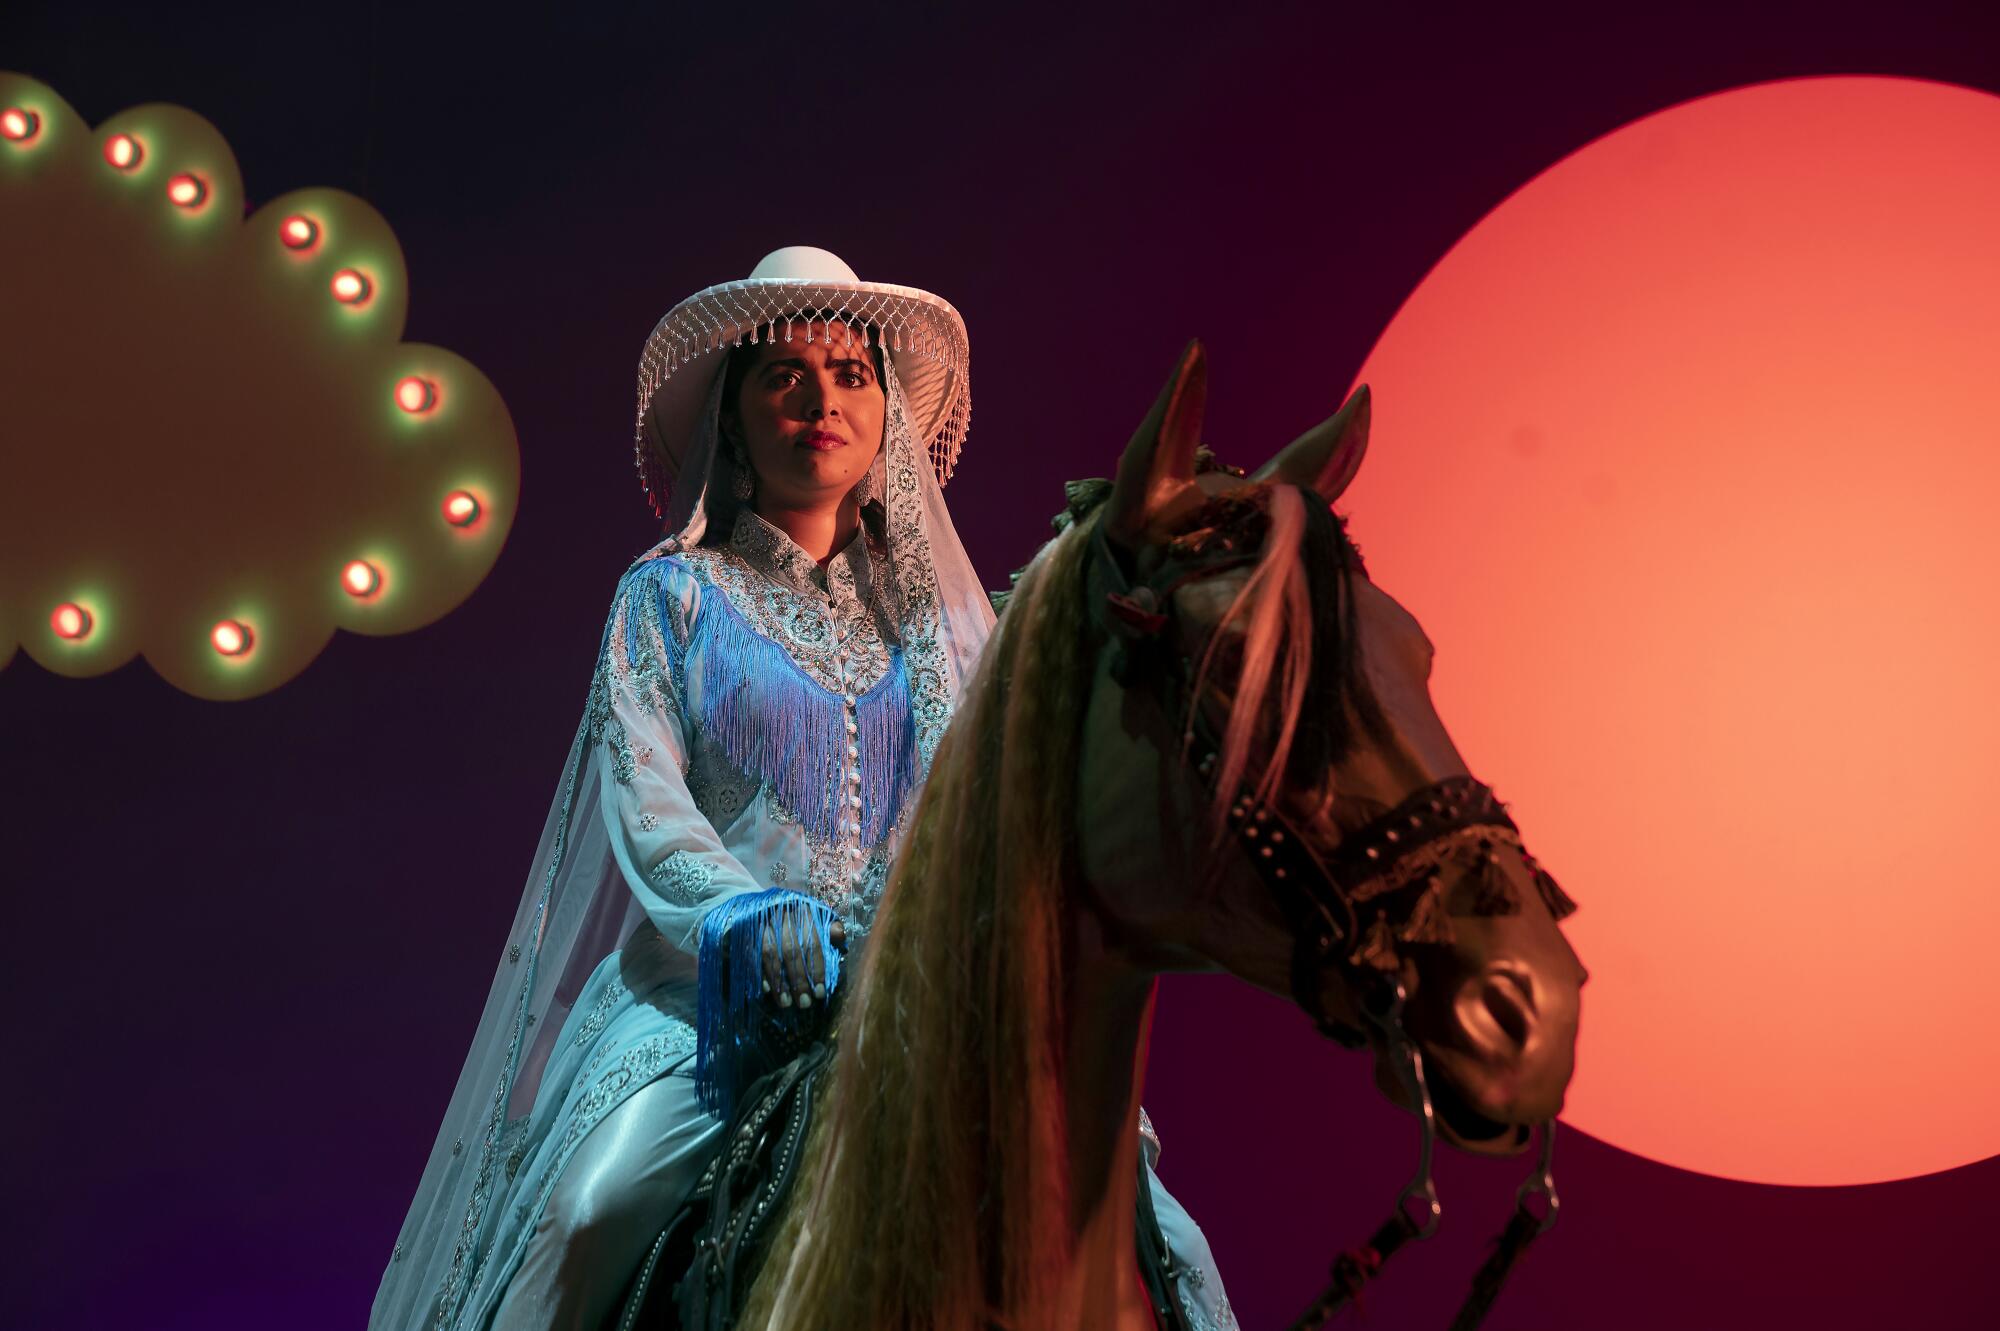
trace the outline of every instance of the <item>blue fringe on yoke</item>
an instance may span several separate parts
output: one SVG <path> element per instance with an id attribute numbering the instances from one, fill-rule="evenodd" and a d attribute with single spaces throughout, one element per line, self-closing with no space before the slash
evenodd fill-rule
<path id="1" fill-rule="evenodd" d="M 700 654 L 700 723 L 734 765 L 765 784 L 821 845 L 838 840 L 850 793 L 859 794 L 862 844 L 869 848 L 884 840 L 915 782 L 917 761 L 907 668 L 901 649 L 893 649 L 889 671 L 856 700 L 859 787 L 850 787 L 842 780 L 849 737 L 843 695 L 828 690 L 797 665 L 783 647 L 758 633 L 723 595 L 711 590 L 702 600 L 689 645 L 689 655 Z"/>

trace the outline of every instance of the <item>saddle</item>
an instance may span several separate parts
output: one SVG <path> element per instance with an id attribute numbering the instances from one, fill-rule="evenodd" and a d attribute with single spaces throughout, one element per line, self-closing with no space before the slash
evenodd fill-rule
<path id="1" fill-rule="evenodd" d="M 615 1328 L 625 1331 L 734 1331 L 747 1295 L 766 1258 L 773 1225 L 796 1181 L 807 1133 L 821 1104 L 824 1075 L 834 1049 L 831 1040 L 821 1040 L 749 1086 L 725 1135 L 724 1144 L 684 1204 L 651 1245 L 630 1287 Z M 1158 1223 L 1142 1153 L 1137 1198 L 1137 1247 L 1141 1275 L 1161 1331 L 1192 1331 L 1172 1284 L 1179 1274 Z"/>

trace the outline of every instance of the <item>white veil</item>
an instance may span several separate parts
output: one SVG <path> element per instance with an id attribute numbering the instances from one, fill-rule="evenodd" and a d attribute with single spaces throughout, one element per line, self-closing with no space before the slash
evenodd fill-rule
<path id="1" fill-rule="evenodd" d="M 544 1066 L 584 982 L 638 923 L 641 913 L 613 858 L 596 781 L 587 779 L 596 707 L 587 706 L 564 767 L 474 1038 L 373 1306 L 370 1328 L 454 1327 L 491 1247 L 517 1166 L 546 1124 L 536 1122 Z M 993 622 L 991 606 L 948 516 L 926 441 L 915 439 L 892 356 L 883 355 L 886 407 L 883 446 L 864 488 L 866 521 L 887 547 L 893 615 L 908 664 L 920 767 L 925 770 Z M 645 558 L 697 545 L 714 533 L 726 538 L 735 517 L 729 452 L 717 446 L 722 373 L 718 363 L 694 439 L 688 441 L 667 511 L 669 536 Z M 605 689 L 603 642 L 591 698 Z M 538 1113 L 547 1117 L 562 1098 L 558 1093 Z"/>

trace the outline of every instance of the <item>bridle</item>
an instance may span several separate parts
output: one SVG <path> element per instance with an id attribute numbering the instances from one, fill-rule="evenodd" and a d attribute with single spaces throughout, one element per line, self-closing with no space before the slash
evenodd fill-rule
<path id="1" fill-rule="evenodd" d="M 1288 918 L 1294 941 L 1290 978 L 1294 1000 L 1323 1034 L 1352 1049 L 1370 1044 L 1369 1032 L 1329 1013 L 1321 1001 L 1330 975 L 1357 997 L 1361 1017 L 1395 1062 L 1422 1125 L 1419 1169 L 1367 1243 L 1334 1258 L 1328 1285 L 1290 1329 L 1320 1328 L 1358 1292 L 1406 1242 L 1435 1234 L 1443 1213 L 1432 1174 L 1437 1120 L 1421 1053 L 1405 1031 L 1397 943 L 1450 942 L 1451 928 L 1442 893 L 1444 867 L 1472 853 L 1484 867 L 1474 913 L 1506 914 L 1521 909 L 1504 877 L 1492 869 L 1502 848 L 1520 852 L 1546 905 L 1558 920 L 1575 906 L 1522 846 L 1518 829 L 1488 787 L 1467 775 L 1429 785 L 1345 837 L 1325 860 L 1279 807 L 1258 798 L 1247 781 L 1228 793 L 1227 820 L 1230 833 Z M 1182 758 L 1212 797 L 1218 794 L 1220 742 L 1196 697 L 1192 663 L 1173 647 L 1173 594 L 1183 585 L 1258 561 L 1268 520 L 1257 490 L 1211 495 L 1193 531 L 1170 542 L 1168 559 L 1141 580 L 1129 575 L 1099 520 L 1090 531 L 1093 621 L 1113 642 L 1112 676 L 1125 688 L 1157 682 L 1169 714 L 1183 717 Z M 1483 1318 L 1512 1267 L 1533 1240 L 1553 1226 L 1560 1211 L 1552 1173 L 1555 1121 L 1543 1123 L 1537 1169 L 1516 1193 L 1516 1207 L 1450 1329 L 1472 1331 Z M 1072 484 L 1068 521 L 1079 521 L 1109 493 L 1109 485 Z M 1341 532 L 1342 547 L 1359 569 L 1359 557 Z"/>

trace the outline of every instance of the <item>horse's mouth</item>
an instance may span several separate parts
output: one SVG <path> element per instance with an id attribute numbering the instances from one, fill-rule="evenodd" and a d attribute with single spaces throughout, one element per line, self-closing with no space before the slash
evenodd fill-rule
<path id="1" fill-rule="evenodd" d="M 1433 1064 L 1433 1072 L 1426 1080 L 1438 1126 L 1445 1139 L 1460 1148 L 1480 1154 L 1506 1155 L 1518 1153 L 1532 1141 L 1532 1126 L 1505 1122 L 1490 1117 L 1479 1111 L 1458 1091 L 1452 1079 Z"/>

